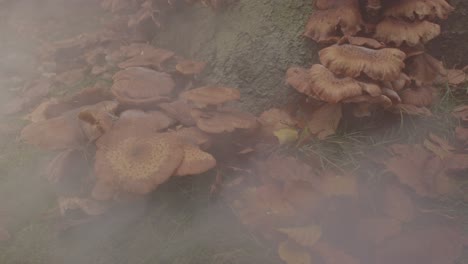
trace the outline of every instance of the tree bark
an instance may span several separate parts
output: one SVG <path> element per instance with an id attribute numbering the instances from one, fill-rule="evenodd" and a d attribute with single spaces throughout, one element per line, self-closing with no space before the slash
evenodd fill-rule
<path id="1" fill-rule="evenodd" d="M 308 18 L 312 12 L 312 0 L 239 0 L 223 11 L 214 12 L 208 8 L 197 5 L 181 10 L 169 18 L 165 27 L 158 34 L 155 39 L 155 44 L 174 51 L 188 58 L 206 61 L 209 65 L 203 78 L 207 83 L 238 87 L 242 93 L 242 103 L 244 108 L 256 113 L 274 105 L 284 105 L 287 100 L 294 100 L 294 92 L 285 85 L 285 72 L 291 66 L 296 65 L 308 67 L 317 61 L 319 47 L 312 41 L 302 37 Z M 447 21 L 443 21 L 443 32 L 441 36 L 429 44 L 430 53 L 443 60 L 448 66 L 457 65 L 462 66 L 468 62 L 468 36 L 466 27 L 468 26 L 468 1 L 462 0 L 452 0 L 456 10 Z"/>
<path id="2" fill-rule="evenodd" d="M 168 48 L 183 56 L 208 62 L 209 66 L 203 79 L 210 83 L 235 87 L 241 89 L 243 107 L 255 113 L 259 112 L 270 106 L 284 104 L 286 99 L 291 99 L 292 89 L 288 89 L 285 84 L 285 73 L 289 67 L 293 65 L 310 66 L 316 59 L 318 49 L 314 43 L 302 36 L 307 20 L 312 11 L 312 0 L 239 0 L 225 10 L 216 12 L 201 6 L 194 6 L 180 12 L 170 18 L 167 25 L 155 39 L 155 44 L 160 47 Z"/>

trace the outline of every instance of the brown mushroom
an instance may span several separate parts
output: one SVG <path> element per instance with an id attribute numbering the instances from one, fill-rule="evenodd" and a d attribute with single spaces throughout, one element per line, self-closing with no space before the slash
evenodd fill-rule
<path id="1" fill-rule="evenodd" d="M 383 82 L 384 86 L 398 92 L 399 91 L 406 87 L 409 83 L 410 85 L 411 79 L 404 73 L 400 73 L 398 79 L 391 81 L 387 81 Z"/>
<path id="2" fill-rule="evenodd" d="M 361 26 L 363 23 L 358 6 L 341 6 L 343 7 L 315 11 L 310 18 L 306 26 L 305 36 L 319 43 L 327 43 L 339 41 L 339 36 L 342 34 L 346 36 L 350 35 L 354 35 L 361 30 Z M 342 31 L 338 33 L 338 27 Z"/>
<path id="3" fill-rule="evenodd" d="M 283 110 L 277 108 L 273 108 L 264 112 L 260 115 L 258 119 L 261 125 L 261 130 L 264 135 L 273 135 L 274 132 L 283 129 L 291 128 L 295 127 L 298 123 L 296 119 L 291 116 L 290 114 Z"/>
<path id="4" fill-rule="evenodd" d="M 194 126 L 195 122 L 191 116 L 190 113 L 193 108 L 193 107 L 184 100 L 180 99 L 179 99 L 172 102 L 159 104 L 159 106 L 166 114 L 172 118 L 173 118 L 182 124 L 186 126 Z"/>
<path id="5" fill-rule="evenodd" d="M 131 57 L 131 58 L 117 65 L 123 69 L 134 67 L 150 67 L 160 71 L 164 70 L 163 69 L 163 64 L 176 55 L 171 51 L 155 48 L 151 46 L 145 45 L 147 46 L 131 46 L 126 50 L 121 51 L 126 55 Z"/>
<path id="6" fill-rule="evenodd" d="M 60 150 L 78 148 L 82 147 L 83 145 L 87 143 L 87 139 L 81 128 L 79 119 L 77 118 L 79 110 L 74 110 L 65 113 L 58 117 L 27 125 L 21 132 L 20 139 L 25 142 L 47 150 Z"/>
<path id="7" fill-rule="evenodd" d="M 223 110 L 217 111 L 204 111 L 197 109 L 193 109 L 191 113 L 193 118 L 196 120 L 197 127 L 201 130 L 208 133 L 214 134 L 218 134 L 228 132 L 232 132 L 237 129 L 248 131 L 252 131 L 258 128 L 258 123 L 256 117 L 248 113 L 241 112 L 237 111 Z"/>
<path id="8" fill-rule="evenodd" d="M 454 10 L 454 8 L 448 4 L 446 0 L 393 0 L 388 2 L 388 6 L 384 13 L 385 16 L 398 17 L 408 18 L 412 20 L 419 19 L 423 19 L 427 18 L 432 19 L 438 18 L 443 19 L 447 18 L 448 14 Z"/>
<path id="9" fill-rule="evenodd" d="M 148 137 L 129 137 L 121 141 L 113 141 L 98 147 L 96 154 L 94 170 L 96 176 L 99 182 L 103 182 L 111 185 L 114 190 L 127 192 L 133 194 L 147 194 L 155 189 L 169 178 L 181 164 L 184 156 L 184 151 L 182 146 L 179 142 L 176 137 L 162 134 L 158 134 Z"/>
<path id="10" fill-rule="evenodd" d="M 419 86 L 423 84 L 430 84 L 439 76 L 446 76 L 446 70 L 441 61 L 439 61 L 427 53 L 423 53 L 423 54 L 412 57 L 408 59 L 406 67 L 406 71 L 408 75 L 412 80 L 416 81 L 416 84 Z"/>
<path id="11" fill-rule="evenodd" d="M 340 78 L 335 75 L 325 67 L 319 64 L 314 64 L 308 72 L 309 76 L 306 78 L 302 78 L 308 81 L 307 83 L 289 82 L 298 91 L 312 97 L 331 103 L 336 103 L 348 98 L 361 95 L 365 93 L 373 95 L 380 94 L 380 88 L 377 84 L 361 82 L 349 77 Z M 296 71 L 302 74 L 302 70 L 294 68 L 288 69 L 288 82 L 290 76 L 294 76 Z M 296 81 L 298 79 L 292 79 Z"/>
<path id="12" fill-rule="evenodd" d="M 200 74 L 204 70 L 206 66 L 206 62 L 199 62 L 188 60 L 183 60 L 179 62 L 178 62 L 176 66 L 176 70 L 183 75 L 193 76 L 194 75 Z"/>
<path id="13" fill-rule="evenodd" d="M 80 124 L 83 131 L 85 135 L 86 135 L 90 142 L 94 141 L 104 134 L 110 130 L 113 125 L 113 123 L 118 105 L 118 103 L 113 101 L 105 101 L 95 105 L 81 108 L 78 114 L 78 118 L 82 121 Z"/>
<path id="14" fill-rule="evenodd" d="M 393 44 L 397 46 L 401 46 L 404 42 L 409 46 L 415 46 L 419 44 L 424 44 L 436 37 L 440 34 L 440 27 L 438 24 L 432 23 L 428 21 L 423 21 L 407 22 L 407 21 L 390 18 L 386 18 L 379 23 L 376 27 L 376 32 L 374 36 L 375 38 L 388 44 Z"/>
<path id="15" fill-rule="evenodd" d="M 221 87 L 211 86 L 206 86 L 204 87 L 197 88 L 181 93 L 180 98 L 191 102 L 198 107 L 214 106 L 218 106 L 231 101 L 240 100 L 240 94 L 239 90 L 232 88 Z"/>
<path id="16" fill-rule="evenodd" d="M 155 71 L 150 69 L 139 67 L 132 67 L 118 72 L 113 77 L 114 83 L 111 89 L 112 93 L 119 102 L 125 106 L 132 106 L 147 107 L 162 101 L 167 101 L 172 91 L 175 87 L 174 81 L 169 74 Z"/>
<path id="17" fill-rule="evenodd" d="M 86 178 L 89 174 L 90 170 L 90 165 L 83 152 L 79 150 L 69 149 L 71 150 L 66 150 L 58 154 L 49 164 L 46 171 L 46 178 L 53 187 L 55 192 L 60 195 L 79 195 L 83 194 Z"/>
<path id="18" fill-rule="evenodd" d="M 435 98 L 435 93 L 433 88 L 431 87 L 417 87 L 415 88 L 410 88 L 403 90 L 400 94 L 402 101 L 403 104 L 413 105 L 419 107 L 425 107 L 430 106 L 433 102 Z"/>
<path id="19" fill-rule="evenodd" d="M 183 147 L 184 153 L 184 157 L 180 165 L 177 169 L 174 175 L 177 176 L 181 176 L 196 175 L 201 174 L 208 171 L 216 166 L 216 159 L 210 154 L 201 150 L 199 147 L 188 144 L 184 144 Z"/>
<path id="20" fill-rule="evenodd" d="M 118 142 L 130 137 L 146 137 L 154 135 L 174 124 L 175 121 L 161 112 L 155 111 L 150 111 L 146 112 L 139 110 L 125 110 L 120 116 L 118 120 L 114 122 L 112 129 L 98 140 L 96 143 L 98 146 L 112 144 L 112 142 Z"/>
<path id="21" fill-rule="evenodd" d="M 339 40 L 338 44 L 343 44 L 348 43 L 354 45 L 366 47 L 374 49 L 380 49 L 385 47 L 385 44 L 374 39 L 370 38 L 353 36 L 344 36 L 343 38 Z"/>
<path id="22" fill-rule="evenodd" d="M 188 127 L 184 128 L 181 128 L 175 131 L 169 133 L 172 133 L 180 139 L 180 141 L 185 143 L 186 144 L 196 145 L 197 146 L 204 150 L 210 148 L 212 141 L 212 139 L 210 135 L 200 130 L 199 128 L 195 127 Z"/>
<path id="23" fill-rule="evenodd" d="M 319 53 L 321 63 L 336 74 L 351 77 L 357 77 L 364 74 L 373 79 L 387 81 L 397 79 L 404 66 L 405 53 L 397 49 L 387 48 L 376 50 L 348 44 L 342 45 L 334 45 L 321 50 Z"/>

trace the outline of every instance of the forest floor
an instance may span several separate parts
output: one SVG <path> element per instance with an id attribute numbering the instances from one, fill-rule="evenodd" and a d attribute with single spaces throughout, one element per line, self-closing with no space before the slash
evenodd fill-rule
<path id="1" fill-rule="evenodd" d="M 98 217 L 93 221 L 65 231 L 58 232 L 62 224 L 57 218 L 56 196 L 43 176 L 47 163 L 54 155 L 17 141 L 21 128 L 27 123 L 23 118 L 27 113 L 23 112 L 14 115 L 0 117 L 0 228 L 0 263 L 11 264 L 75 264 L 87 263 L 98 264 L 202 263 L 206 264 L 251 263 L 283 263 L 277 255 L 277 246 L 265 241 L 238 220 L 235 210 L 221 196 L 214 199 L 210 194 L 210 186 L 215 178 L 215 171 L 202 176 L 172 181 L 162 186 L 138 206 L 123 207 L 116 215 Z M 304 159 L 318 161 L 322 169 L 332 169 L 347 173 L 359 174 L 362 181 L 377 182 L 388 176 L 388 172 L 366 162 L 371 154 L 394 144 L 422 144 L 430 133 L 451 141 L 460 122 L 451 117 L 452 111 L 459 106 L 468 104 L 468 86 L 456 90 L 444 89 L 440 100 L 432 109 L 434 115 L 430 117 L 391 116 L 386 114 L 362 120 L 343 121 L 336 135 L 323 140 L 313 140 L 299 146 L 285 147 L 282 151 Z M 0 66 L 0 104 L 7 104 L 20 89 L 14 85 L 34 72 L 37 48 L 42 40 L 53 41 L 63 39 L 96 29 L 106 17 L 96 2 L 71 1 L 65 6 L 61 0 L 48 0 L 46 4 L 33 6 L 19 2 L 10 9 L 0 9 Z M 457 221 L 462 227 L 464 236 L 468 235 L 468 197 L 464 200 L 458 195 L 433 198 L 429 206 L 422 209 L 430 219 L 434 215 Z M 87 76 L 80 81 L 70 86 L 56 88 L 51 92 L 55 96 L 63 96 L 98 82 L 99 78 Z M 468 250 L 456 263 L 468 263 Z M 468 179 L 459 182 L 462 195 Z M 424 218 L 422 220 L 414 225 L 424 225 Z M 13 76 L 17 71 L 25 74 Z"/>

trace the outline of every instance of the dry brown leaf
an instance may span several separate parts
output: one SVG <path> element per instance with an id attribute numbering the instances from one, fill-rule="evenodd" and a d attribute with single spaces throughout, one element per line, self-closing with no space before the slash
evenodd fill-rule
<path id="1" fill-rule="evenodd" d="M 307 117 L 308 121 L 308 128 L 310 133 L 317 136 L 317 138 L 322 140 L 331 135 L 335 134 L 342 117 L 342 108 L 341 104 L 325 104 L 313 112 Z"/>
<path id="2" fill-rule="evenodd" d="M 322 236 L 322 231 L 320 226 L 316 225 L 312 225 L 310 226 L 302 227 L 282 228 L 278 229 L 278 231 L 288 236 L 289 239 L 297 243 L 297 244 L 307 248 L 312 248 Z"/>
<path id="3" fill-rule="evenodd" d="M 325 242 L 319 242 L 315 244 L 314 249 L 317 254 L 323 259 L 324 263 L 329 264 L 358 264 L 361 262 L 354 257 L 344 252 Z"/>
<path id="4" fill-rule="evenodd" d="M 381 243 L 387 239 L 396 235 L 401 232 L 401 224 L 398 220 L 381 217 L 375 217 L 371 218 L 365 218 L 360 220 L 357 230 L 360 238 L 366 241 L 371 243 L 373 245 L 377 245 Z"/>
<path id="5" fill-rule="evenodd" d="M 453 110 L 453 112 L 452 112 L 455 117 L 460 119 L 461 120 L 465 122 L 468 122 L 468 105 L 464 105 L 459 107 L 458 107 Z"/>
<path id="6" fill-rule="evenodd" d="M 453 69 L 449 69 L 451 70 L 447 70 L 447 79 L 449 84 L 454 85 L 458 85 L 464 83 L 466 80 L 466 74 L 463 70 Z"/>
<path id="7" fill-rule="evenodd" d="M 410 196 L 405 193 L 403 189 L 396 185 L 387 185 L 384 191 L 383 206 L 384 213 L 390 217 L 399 221 L 408 222 L 412 220 L 415 216 L 415 207 Z"/>
<path id="8" fill-rule="evenodd" d="M 278 254 L 282 260 L 288 264 L 310 264 L 312 263 L 312 259 L 309 253 L 304 249 L 288 241 L 283 241 L 285 242 L 280 243 L 278 247 Z"/>
<path id="9" fill-rule="evenodd" d="M 331 197 L 336 196 L 357 196 L 358 193 L 357 178 L 351 175 L 339 176 L 331 174 L 327 174 L 323 176 L 319 188 L 319 190 L 327 196 Z"/>
<path id="10" fill-rule="evenodd" d="M 381 264 L 417 264 L 421 263 L 428 264 L 455 263 L 455 260 L 461 255 L 463 246 L 461 239 L 460 231 L 455 228 L 440 226 L 434 226 L 429 228 L 414 230 L 393 238 L 388 241 L 380 248 L 376 252 L 376 263 Z"/>

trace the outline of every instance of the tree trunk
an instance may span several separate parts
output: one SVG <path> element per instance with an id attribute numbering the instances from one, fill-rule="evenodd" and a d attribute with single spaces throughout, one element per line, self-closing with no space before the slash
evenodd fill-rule
<path id="1" fill-rule="evenodd" d="M 255 113 L 259 112 L 271 106 L 284 104 L 286 100 L 293 100 L 292 89 L 288 89 L 285 84 L 285 72 L 291 65 L 309 66 L 317 61 L 318 46 L 312 41 L 302 37 L 308 17 L 312 12 L 312 0 L 239 0 L 224 11 L 216 12 L 199 5 L 188 8 L 169 18 L 167 25 L 155 39 L 155 44 L 175 51 L 183 56 L 208 62 L 209 66 L 203 79 L 208 83 L 237 87 L 241 90 L 243 107 Z M 450 65 L 462 65 L 468 61 L 468 36 L 466 26 L 468 22 L 468 1 L 462 0 L 453 0 L 452 4 L 456 7 L 456 11 L 443 25 L 444 34 L 430 44 L 430 52 Z"/>
<path id="2" fill-rule="evenodd" d="M 202 76 L 210 83 L 235 87 L 241 90 L 243 107 L 255 113 L 273 105 L 279 105 L 284 104 L 286 98 L 290 99 L 291 90 L 285 86 L 285 73 L 289 66 L 296 65 L 306 66 L 312 64 L 316 59 L 318 49 L 313 42 L 302 37 L 306 22 L 312 11 L 312 4 L 310 0 L 240 0 L 223 11 L 215 12 L 201 6 L 191 7 L 170 18 L 167 26 L 156 38 L 156 45 L 170 49 L 186 57 L 205 61 L 209 63 L 206 76 Z"/>

